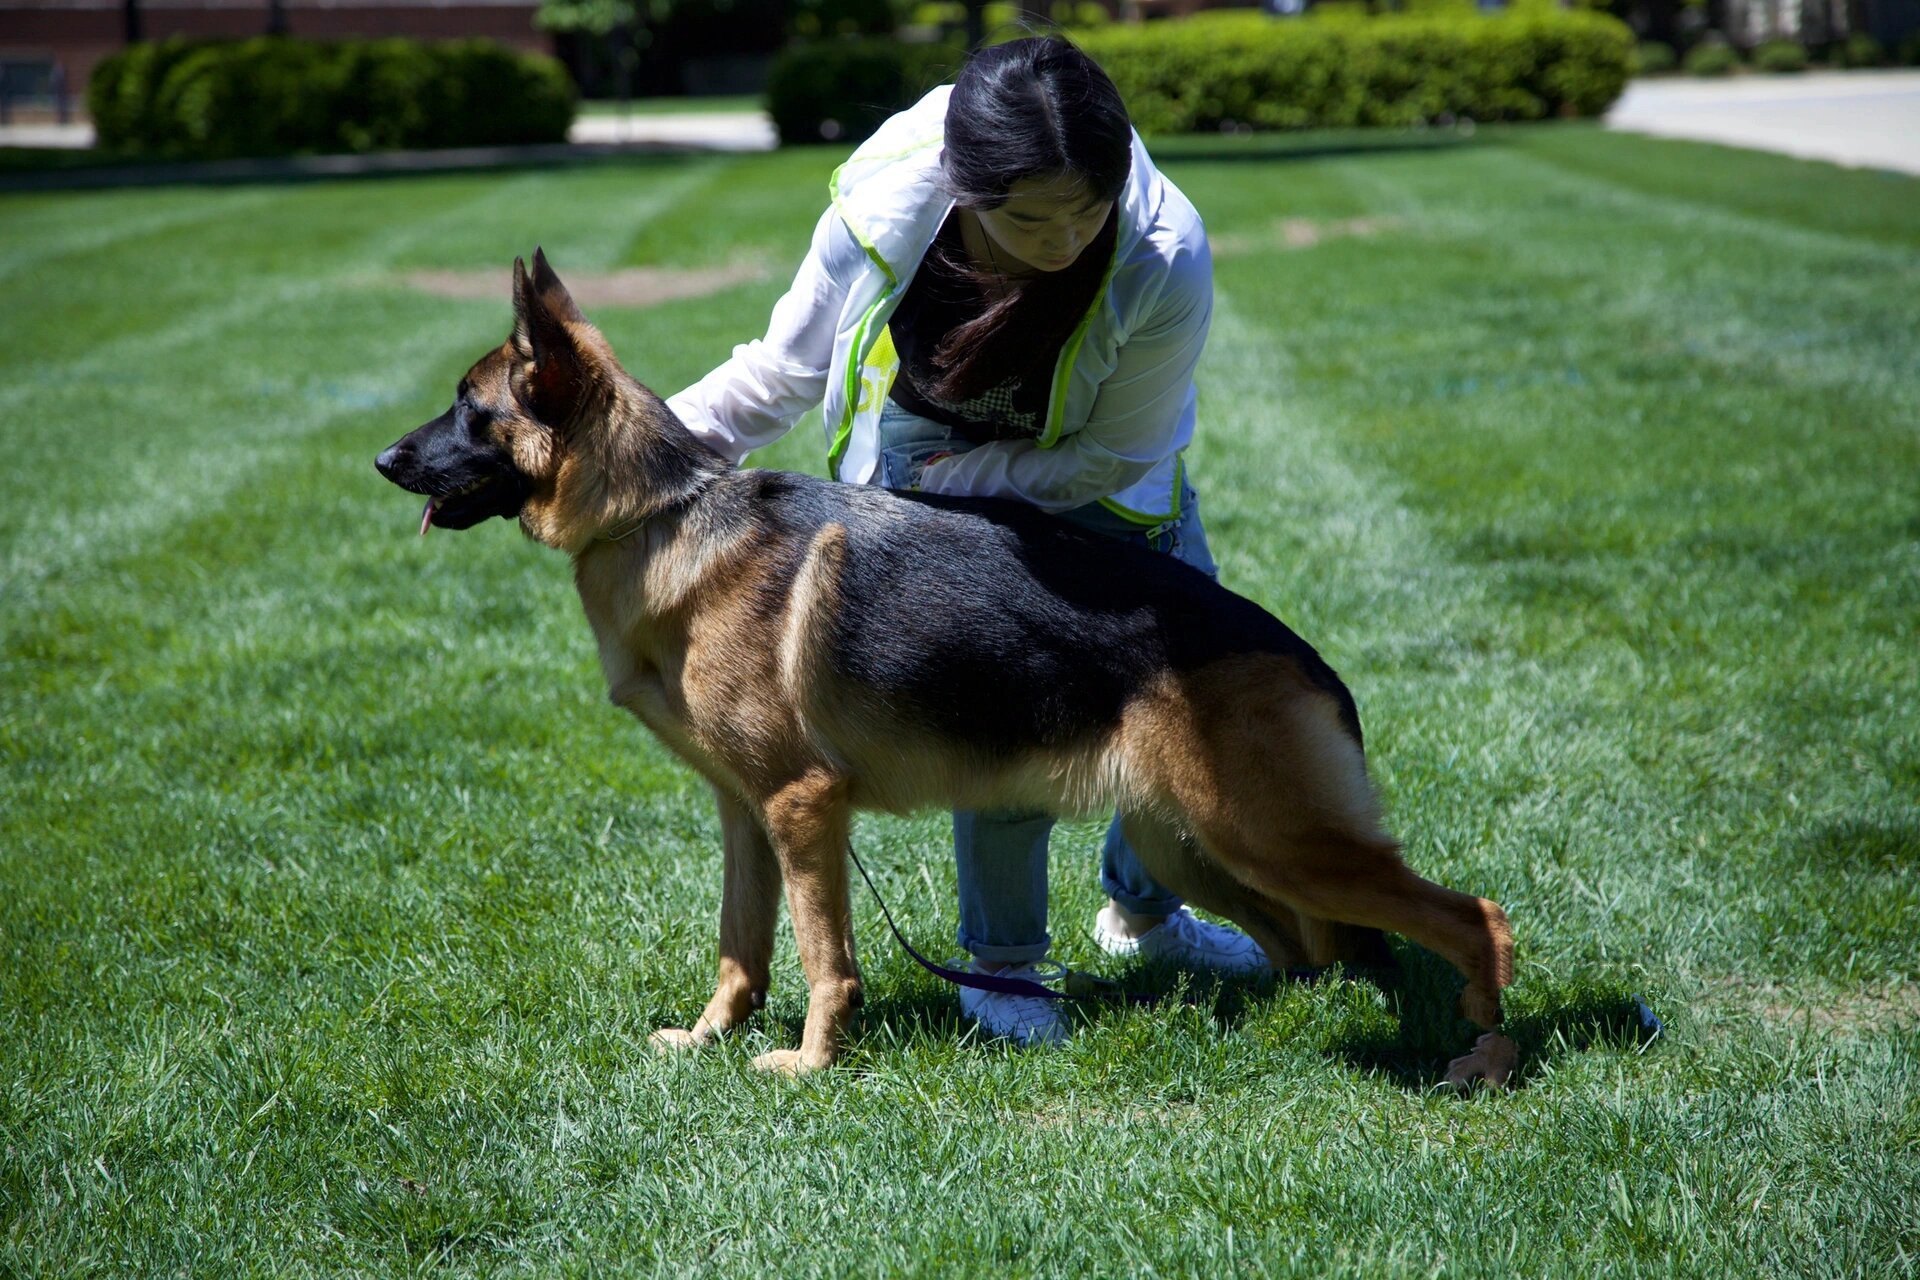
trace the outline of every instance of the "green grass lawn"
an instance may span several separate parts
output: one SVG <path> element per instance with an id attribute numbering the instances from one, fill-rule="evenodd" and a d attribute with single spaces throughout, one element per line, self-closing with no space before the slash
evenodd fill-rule
<path id="1" fill-rule="evenodd" d="M 506 333 L 509 306 L 414 293 L 406 270 L 503 268 L 541 243 L 564 276 L 645 264 L 797 263 L 838 155 L 820 150 L 411 180 L 0 197 L 0 1275 L 607 1274 L 1910 1275 L 1920 1232 L 1920 182 L 1710 148 L 1547 126 L 1414 149 L 1195 139 L 1158 148 L 1217 238 L 1219 299 L 1192 462 L 1224 580 L 1284 616 L 1340 669 L 1360 700 L 1374 769 L 1416 868 L 1507 906 L 1520 950 L 1509 1012 L 1526 1061 L 1515 1089 L 1462 1101 L 1429 1090 L 1466 1039 L 1449 970 L 1407 946 L 1399 985 L 1191 986 L 1192 1001 L 1093 1013 L 1063 1049 L 1023 1054 L 964 1034 L 952 994 L 895 951 L 870 900 L 856 903 L 870 999 L 843 1068 L 797 1082 L 759 1077 L 750 1057 L 797 1041 L 805 993 L 785 936 L 769 1009 L 753 1031 L 704 1056 L 655 1057 L 647 1033 L 691 1018 L 709 993 L 719 892 L 717 830 L 704 786 L 607 700 L 565 563 L 503 524 L 418 539 L 419 506 L 375 476 L 375 452 L 443 407 L 466 364 Z M 703 299 L 596 314 L 632 371 L 665 391 L 695 378 L 759 328 L 782 283 L 772 276 Z M 863 818 L 856 838 L 911 936 L 948 955 L 956 912 L 945 823 Z M 1143 982 L 1095 953 L 1097 825 L 1055 836 L 1053 920 L 1061 959 Z M 818 470 L 823 444 L 813 417 L 760 461 Z M 1666 1019 L 1661 1039 L 1636 1034 L 1635 992 Z"/>

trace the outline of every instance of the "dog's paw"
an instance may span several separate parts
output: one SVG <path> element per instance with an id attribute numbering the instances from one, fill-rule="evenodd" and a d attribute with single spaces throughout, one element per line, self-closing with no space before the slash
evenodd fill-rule
<path id="1" fill-rule="evenodd" d="M 1450 1062 L 1444 1084 L 1465 1093 L 1471 1091 L 1475 1081 L 1483 1081 L 1491 1088 L 1503 1087 L 1517 1066 L 1518 1050 L 1513 1040 L 1494 1031 L 1480 1036 L 1470 1053 Z"/>
<path id="2" fill-rule="evenodd" d="M 676 1028 L 660 1028 L 652 1033 L 648 1042 L 657 1052 L 666 1053 L 682 1052 L 703 1047 L 707 1042 L 707 1038 L 698 1036 L 692 1031 Z"/>
<path id="3" fill-rule="evenodd" d="M 773 1050 L 753 1058 L 753 1067 L 763 1072 L 791 1077 L 802 1075 L 818 1068 L 807 1062 L 802 1052 L 797 1050 Z"/>

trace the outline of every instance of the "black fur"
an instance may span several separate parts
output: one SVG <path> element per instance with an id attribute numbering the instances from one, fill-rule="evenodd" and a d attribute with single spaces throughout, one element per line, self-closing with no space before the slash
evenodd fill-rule
<path id="1" fill-rule="evenodd" d="M 1344 726 L 1361 741 L 1358 711 L 1346 686 L 1314 649 L 1270 613 L 1167 554 L 1095 534 L 1013 501 L 906 494 L 775 471 L 734 471 L 681 427 L 655 398 L 648 419 L 656 425 L 628 443 L 630 465 L 654 499 L 642 516 L 677 508 L 713 527 L 762 525 L 781 535 L 768 541 L 786 560 L 770 578 L 764 610 L 777 614 L 816 533 L 834 523 L 849 533 L 829 659 L 838 675 L 890 702 L 922 709 L 934 730 L 992 755 L 1073 742 L 1114 725 L 1129 695 L 1163 671 L 1186 672 L 1235 655 L 1267 653 L 1291 659 L 1315 685 L 1335 697 Z M 510 456 L 488 433 L 487 413 L 463 388 L 452 409 L 384 451 L 376 465 L 396 485 L 442 499 L 431 523 L 452 529 L 519 512 L 529 488 Z"/>
<path id="2" fill-rule="evenodd" d="M 403 489 L 438 500 L 432 521 L 436 527 L 463 530 L 492 517 L 516 518 L 529 490 L 510 453 L 498 444 L 489 431 L 493 411 L 473 400 L 464 387 L 446 413 L 414 430 L 379 455 L 375 465 L 382 475 Z"/>
<path id="3" fill-rule="evenodd" d="M 781 472 L 751 471 L 722 487 L 757 520 L 780 529 L 792 562 L 779 577 L 790 582 L 815 531 L 835 522 L 848 529 L 848 543 L 830 659 L 837 674 L 890 700 L 927 710 L 936 730 L 990 753 L 1071 742 L 1112 724 L 1129 695 L 1160 671 L 1187 672 L 1228 656 L 1266 652 L 1287 657 L 1337 700 L 1343 724 L 1360 740 L 1358 711 L 1344 683 L 1314 649 L 1270 613 L 1168 555 L 1089 532 L 1013 501 L 904 494 Z"/>

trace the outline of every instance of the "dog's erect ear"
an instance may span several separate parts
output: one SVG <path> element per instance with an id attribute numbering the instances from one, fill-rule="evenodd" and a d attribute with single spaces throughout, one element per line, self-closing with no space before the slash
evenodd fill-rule
<path id="1" fill-rule="evenodd" d="M 584 322 L 584 318 L 566 287 L 552 269 L 541 248 L 537 247 L 534 256 L 532 279 L 534 291 L 557 317 L 571 322 Z"/>
<path id="2" fill-rule="evenodd" d="M 572 325 L 586 323 L 568 291 L 537 248 L 531 277 L 520 257 L 514 261 L 514 300 L 515 320 L 512 341 L 517 353 L 534 364 L 528 382 L 534 410 L 545 421 L 557 424 L 565 421 L 578 400 L 587 370 Z"/>

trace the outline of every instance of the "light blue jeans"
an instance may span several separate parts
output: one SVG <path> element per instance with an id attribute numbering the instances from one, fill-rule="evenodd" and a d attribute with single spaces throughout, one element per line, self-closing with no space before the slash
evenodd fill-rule
<path id="1" fill-rule="evenodd" d="M 955 811 L 953 820 L 959 903 L 958 943 L 979 960 L 1021 965 L 1047 956 L 1050 946 L 1048 927 L 1048 840 L 1055 818 L 1044 813 L 1000 811 Z M 1099 533 L 1165 552 L 1213 577 L 1217 573 L 1199 516 L 1197 495 L 1184 489 L 1179 520 L 1151 531 L 1118 517 L 1096 503 L 1060 514 L 1060 518 Z M 958 452 L 972 446 L 943 426 L 886 402 L 879 425 L 883 485 L 895 488 L 911 488 L 920 460 L 946 446 Z M 1182 900 L 1150 877 L 1124 838 L 1118 814 L 1109 827 L 1104 843 L 1101 883 L 1108 895 L 1130 914 L 1166 916 L 1179 909 Z"/>

